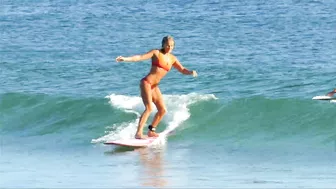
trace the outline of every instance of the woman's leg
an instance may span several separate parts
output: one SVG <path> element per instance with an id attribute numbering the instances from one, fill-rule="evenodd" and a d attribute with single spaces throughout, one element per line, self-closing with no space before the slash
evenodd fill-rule
<path id="1" fill-rule="evenodd" d="M 145 108 L 145 109 L 140 118 L 138 125 L 137 131 L 134 137 L 138 139 L 143 138 L 143 127 L 145 124 L 149 116 L 152 111 L 152 92 L 151 85 L 145 82 L 146 81 L 141 81 L 140 85 L 140 89 L 141 95 Z"/>
<path id="2" fill-rule="evenodd" d="M 166 108 L 164 103 L 162 94 L 159 88 L 160 87 L 155 87 L 152 91 L 152 98 L 153 102 L 155 105 L 158 111 L 155 115 L 151 125 L 152 125 L 153 128 L 157 127 L 158 123 L 159 124 L 163 117 L 166 112 Z M 157 137 L 158 135 L 158 134 L 149 130 L 148 132 L 148 136 L 151 137 Z"/>
<path id="3" fill-rule="evenodd" d="M 332 96 L 336 93 L 336 89 L 334 89 L 334 90 L 328 93 L 327 96 L 333 97 Z"/>

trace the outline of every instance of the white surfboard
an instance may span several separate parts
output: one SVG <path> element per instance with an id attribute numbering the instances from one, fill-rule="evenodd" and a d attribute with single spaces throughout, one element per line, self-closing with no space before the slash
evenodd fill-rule
<path id="1" fill-rule="evenodd" d="M 122 140 L 108 141 L 103 144 L 110 145 L 124 146 L 129 147 L 145 147 L 151 144 L 157 137 L 149 137 L 145 139 L 124 139 Z"/>
<path id="2" fill-rule="evenodd" d="M 311 99 L 316 100 L 331 100 L 329 101 L 333 100 L 331 101 L 336 100 L 336 98 L 334 97 L 332 97 L 323 95 L 321 96 L 316 96 Z"/>
<path id="3" fill-rule="evenodd" d="M 137 139 L 133 138 L 129 139 L 125 139 L 112 141 L 108 141 L 103 144 L 107 145 L 112 145 L 123 146 L 137 148 L 150 146 L 149 145 L 152 143 L 157 139 L 160 137 L 163 137 L 171 135 L 173 132 L 173 130 L 166 130 L 160 133 L 159 132 L 159 137 L 149 137 L 142 139 Z"/>

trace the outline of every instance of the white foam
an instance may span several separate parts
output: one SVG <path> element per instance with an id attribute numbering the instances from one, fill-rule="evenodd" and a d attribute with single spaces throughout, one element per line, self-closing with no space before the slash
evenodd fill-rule
<path id="1" fill-rule="evenodd" d="M 130 112 L 134 113 L 139 114 L 139 111 L 144 108 L 143 107 L 142 99 L 139 97 L 128 96 L 111 94 L 111 95 L 104 97 L 109 99 L 109 103 L 114 107 L 124 110 L 124 111 L 129 113 Z"/>
<path id="2" fill-rule="evenodd" d="M 134 113 L 137 115 L 136 119 L 130 122 L 126 122 L 119 125 L 113 125 L 114 131 L 108 131 L 107 134 L 97 139 L 93 139 L 92 142 L 95 143 L 105 142 L 111 140 L 116 140 L 130 138 L 134 137 L 136 131 L 139 118 L 141 114 L 144 110 L 144 106 L 140 97 L 136 96 L 129 96 L 112 94 L 106 97 L 111 105 L 124 111 Z M 196 102 L 217 99 L 214 94 L 208 94 L 202 95 L 194 93 L 184 95 L 163 95 L 164 101 L 166 105 L 167 109 L 167 114 L 163 118 L 161 122 L 167 123 L 167 128 L 163 132 L 162 138 L 156 141 L 153 145 L 157 145 L 156 143 L 161 145 L 165 143 L 165 134 L 166 134 L 175 129 L 183 122 L 190 117 L 188 106 Z M 152 122 L 152 117 L 157 111 L 153 111 L 147 122 Z M 111 126 L 105 127 L 110 130 Z M 152 107 L 155 107 L 154 103 Z"/>
<path id="3" fill-rule="evenodd" d="M 120 125 L 113 125 L 112 128 L 115 128 L 112 131 L 106 131 L 107 134 L 97 139 L 92 139 L 91 143 L 100 143 L 105 142 L 111 140 L 119 140 L 133 138 L 135 134 L 137 126 L 139 119 L 134 120 L 136 121 L 131 122 L 127 122 L 123 123 Z M 111 126 L 107 126 L 106 128 L 108 128 L 110 130 Z"/>

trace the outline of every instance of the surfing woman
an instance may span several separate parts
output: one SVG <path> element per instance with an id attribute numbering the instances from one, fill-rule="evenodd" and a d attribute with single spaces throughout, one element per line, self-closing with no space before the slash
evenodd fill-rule
<path id="1" fill-rule="evenodd" d="M 151 125 L 148 126 L 148 131 L 147 135 L 150 137 L 157 137 L 158 135 L 155 131 L 155 129 L 159 123 L 166 112 L 166 108 L 164 103 L 162 94 L 158 86 L 161 79 L 170 71 L 171 67 L 173 67 L 183 74 L 188 75 L 192 75 L 193 77 L 197 77 L 197 71 L 191 71 L 182 66 L 182 65 L 175 56 L 171 53 L 174 47 L 174 40 L 172 36 L 167 36 L 162 39 L 162 49 L 154 49 L 144 54 L 140 55 L 136 55 L 128 57 L 118 56 L 116 59 L 117 62 L 134 62 L 146 60 L 151 59 L 152 63 L 150 71 L 147 76 L 141 79 L 140 84 L 140 90 L 145 109 L 140 118 L 135 136 L 136 139 L 143 139 L 143 128 L 149 116 L 153 109 L 152 102 L 154 103 L 158 111 L 155 115 Z"/>

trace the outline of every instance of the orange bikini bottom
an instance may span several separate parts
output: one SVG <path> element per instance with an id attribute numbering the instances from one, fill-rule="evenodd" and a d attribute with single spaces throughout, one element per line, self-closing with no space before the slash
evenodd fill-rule
<path id="1" fill-rule="evenodd" d="M 158 84 L 152 85 L 152 83 L 146 78 L 148 77 L 145 77 L 140 80 L 143 81 L 151 86 L 151 89 L 155 88 L 157 85 Z"/>

